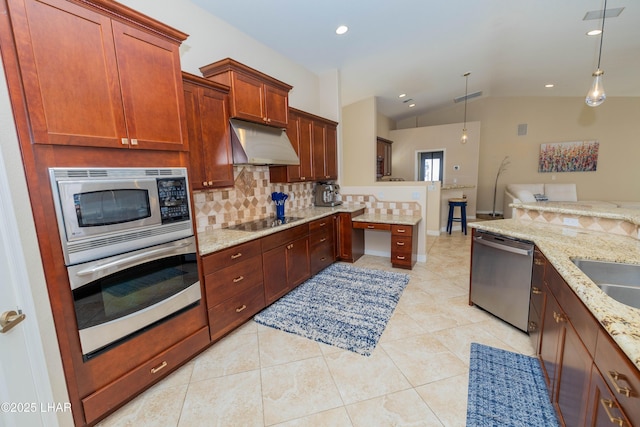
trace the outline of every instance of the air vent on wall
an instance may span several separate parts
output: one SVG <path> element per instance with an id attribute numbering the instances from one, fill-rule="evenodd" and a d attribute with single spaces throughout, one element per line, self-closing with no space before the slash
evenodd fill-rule
<path id="1" fill-rule="evenodd" d="M 483 92 L 482 91 L 478 91 L 478 92 L 471 93 L 465 96 L 461 96 L 454 98 L 454 103 L 464 102 L 466 98 L 468 100 L 482 96 Z"/>
<path id="2" fill-rule="evenodd" d="M 602 20 L 603 16 L 603 10 L 593 10 L 595 11 L 590 11 L 586 13 L 583 19 L 584 21 L 591 20 Z M 621 14 L 625 7 L 621 7 L 619 8 L 611 8 L 606 10 L 605 18 L 610 18 L 617 17 Z"/>
<path id="3" fill-rule="evenodd" d="M 527 134 L 527 124 L 518 124 L 517 131 L 517 135 L 520 136 L 526 136 Z"/>

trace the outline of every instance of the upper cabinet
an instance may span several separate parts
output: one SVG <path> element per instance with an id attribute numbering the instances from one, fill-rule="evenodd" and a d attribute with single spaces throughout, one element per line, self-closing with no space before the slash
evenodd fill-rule
<path id="1" fill-rule="evenodd" d="M 291 86 L 229 58 L 201 67 L 200 70 L 205 78 L 231 87 L 231 117 L 242 119 L 275 127 L 286 128 L 288 123 L 288 96 Z"/>
<path id="2" fill-rule="evenodd" d="M 296 182 L 337 180 L 337 123 L 329 120 L 294 108 L 290 108 L 289 116 L 290 122 L 287 128 L 287 134 L 300 160 L 300 165 L 288 166 L 270 166 L 270 176 L 271 182 Z"/>
<path id="3" fill-rule="evenodd" d="M 138 148 L 164 150 L 187 150 L 185 112 L 180 65 L 179 46 L 185 38 L 185 34 L 111 1 L 99 0 L 85 0 L 81 3 L 62 0 L 7 0 L 13 29 L 30 123 L 33 143 L 106 147 Z"/>
<path id="4" fill-rule="evenodd" d="M 184 96 L 186 107 L 188 130 L 190 145 L 190 181 L 194 189 L 206 189 L 210 188 L 232 186 L 234 182 L 231 145 L 229 126 L 228 94 L 229 88 L 222 85 L 188 73 L 183 73 Z"/>

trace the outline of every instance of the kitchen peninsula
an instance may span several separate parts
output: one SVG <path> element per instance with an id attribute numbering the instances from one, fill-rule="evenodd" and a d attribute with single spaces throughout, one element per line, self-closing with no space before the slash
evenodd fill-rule
<path id="1" fill-rule="evenodd" d="M 639 421 L 640 413 L 638 392 L 640 385 L 640 309 L 615 300 L 605 293 L 572 262 L 575 258 L 633 264 L 640 264 L 640 246 L 638 231 L 640 224 L 640 211 L 634 209 L 610 208 L 584 203 L 548 203 L 512 204 L 516 212 L 513 219 L 470 223 L 472 228 L 534 242 L 536 246 L 532 284 L 532 306 L 542 299 L 541 315 L 534 320 L 530 309 L 530 336 L 539 335 L 536 351 L 541 360 L 551 399 L 560 416 L 567 424 L 598 416 L 598 410 L 604 408 L 599 401 L 613 402 L 603 410 L 621 414 L 621 421 L 626 416 L 632 426 Z M 536 269 L 541 269 L 544 280 L 536 280 Z"/>

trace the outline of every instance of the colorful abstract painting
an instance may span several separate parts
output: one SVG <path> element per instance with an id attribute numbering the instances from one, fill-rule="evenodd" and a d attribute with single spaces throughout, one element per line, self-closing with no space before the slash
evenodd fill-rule
<path id="1" fill-rule="evenodd" d="M 538 172 L 573 172 L 596 171 L 597 165 L 599 145 L 599 141 L 578 141 L 576 142 L 570 142 L 541 144 L 539 160 L 539 167 Z"/>

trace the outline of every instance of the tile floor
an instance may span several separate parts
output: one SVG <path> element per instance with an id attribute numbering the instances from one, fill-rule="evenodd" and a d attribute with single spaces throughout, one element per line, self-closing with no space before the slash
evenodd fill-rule
<path id="1" fill-rule="evenodd" d="M 528 336 L 479 309 L 468 305 L 468 292 L 470 253 L 470 236 L 455 233 L 428 238 L 428 259 L 426 263 L 418 263 L 410 273 L 411 279 L 372 356 L 366 357 L 263 326 L 250 321 L 103 421 L 99 426 L 306 426 L 465 426 L 470 342 L 476 342 L 530 355 L 533 351 Z M 363 267 L 391 269 L 388 259 L 364 255 L 355 265 Z"/>

